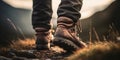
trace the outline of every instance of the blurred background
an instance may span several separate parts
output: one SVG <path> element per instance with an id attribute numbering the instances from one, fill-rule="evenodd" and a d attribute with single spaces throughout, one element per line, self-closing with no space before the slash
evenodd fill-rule
<path id="1" fill-rule="evenodd" d="M 83 0 L 83 4 L 82 8 L 80 12 L 82 16 L 78 22 L 78 26 L 77 28 L 79 36 L 82 40 L 86 42 L 91 41 L 104 41 L 109 40 L 116 41 L 120 40 L 120 19 L 120 1 L 118 0 Z M 1 43 L 13 40 L 23 39 L 30 38 L 34 38 L 34 35 L 35 33 L 32 27 L 31 21 L 32 5 L 32 0 L 0 0 L 0 39 L 1 39 L 0 43 Z M 56 26 L 56 22 L 57 16 L 56 12 L 59 4 L 60 2 L 60 0 L 54 0 L 52 1 L 53 5 L 53 15 L 52 22 L 54 23 L 54 27 Z"/>

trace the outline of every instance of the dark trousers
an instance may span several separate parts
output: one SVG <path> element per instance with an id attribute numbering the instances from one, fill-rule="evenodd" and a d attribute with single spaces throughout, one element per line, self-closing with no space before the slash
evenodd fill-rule
<path id="1" fill-rule="evenodd" d="M 33 0 L 33 7 L 32 18 L 32 22 L 33 28 L 38 27 L 43 27 L 48 29 L 49 30 L 51 28 L 50 21 L 52 17 L 52 12 L 53 14 L 51 2 L 53 1 L 49 0 Z M 80 16 L 80 13 L 79 12 L 81 8 L 82 4 L 82 0 L 61 0 L 61 2 L 58 8 L 57 15 L 58 13 L 58 18 L 62 16 L 65 17 L 71 18 L 74 22 L 78 22 L 76 21 L 79 20 Z"/>

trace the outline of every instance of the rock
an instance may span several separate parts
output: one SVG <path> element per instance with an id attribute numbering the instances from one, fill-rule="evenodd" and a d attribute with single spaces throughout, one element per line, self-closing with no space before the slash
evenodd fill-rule
<path id="1" fill-rule="evenodd" d="M 13 51 L 14 55 L 15 55 L 19 57 L 23 57 L 30 58 L 36 58 L 36 57 L 33 53 L 34 50 L 13 50 L 12 52 L 11 50 L 11 54 Z"/>
<path id="2" fill-rule="evenodd" d="M 27 58 L 23 57 L 16 57 L 12 58 L 12 60 L 29 60 Z"/>
<path id="3" fill-rule="evenodd" d="M 0 56 L 0 60 L 12 60 L 12 59 L 2 56 Z"/>

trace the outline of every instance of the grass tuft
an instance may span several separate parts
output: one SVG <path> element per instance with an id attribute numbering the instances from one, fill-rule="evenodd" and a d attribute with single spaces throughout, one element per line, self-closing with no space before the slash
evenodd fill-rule
<path id="1" fill-rule="evenodd" d="M 108 42 L 98 42 L 94 43 L 90 45 L 88 46 L 90 47 L 87 47 L 81 50 L 79 50 L 69 57 L 66 59 L 71 60 L 120 60 L 120 43 Z"/>
<path id="2" fill-rule="evenodd" d="M 12 43 L 10 47 L 11 47 L 11 48 L 20 50 L 29 49 L 33 48 L 35 45 L 35 40 L 33 39 L 27 39 L 23 40 L 13 41 L 13 45 Z"/>

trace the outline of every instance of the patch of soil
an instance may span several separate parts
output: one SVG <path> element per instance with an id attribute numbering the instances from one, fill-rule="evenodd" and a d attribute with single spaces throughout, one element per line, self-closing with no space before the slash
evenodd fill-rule
<path id="1" fill-rule="evenodd" d="M 63 49 L 56 46 L 53 47 L 52 46 L 50 50 L 40 50 L 40 51 L 32 49 L 30 50 L 25 49 L 27 50 L 20 50 L 12 49 L 4 50 L 0 50 L 0 60 L 64 60 L 65 58 L 66 57 L 70 55 L 68 53 L 67 55 L 64 49 L 63 51 Z"/>

